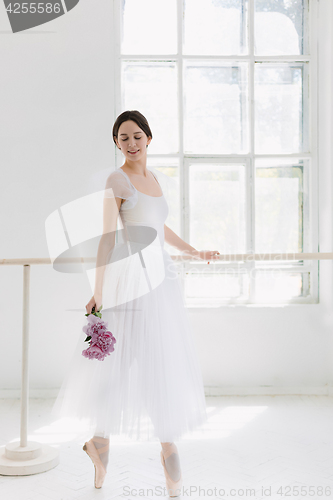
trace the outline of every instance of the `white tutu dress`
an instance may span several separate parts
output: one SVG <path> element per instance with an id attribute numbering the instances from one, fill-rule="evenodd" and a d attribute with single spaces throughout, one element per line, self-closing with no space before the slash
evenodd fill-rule
<path id="1" fill-rule="evenodd" d="M 122 169 L 118 168 L 108 176 L 104 197 L 109 198 L 119 197 L 124 199 L 119 212 L 123 228 L 117 231 L 117 240 L 108 257 L 109 264 L 104 273 L 102 305 L 102 320 L 108 322 L 108 328 L 116 338 L 113 352 L 102 361 L 83 357 L 82 350 L 88 348 L 83 331 L 51 413 L 60 417 L 71 417 L 88 420 L 95 428 L 98 433 L 107 437 L 111 434 L 123 435 L 136 440 L 158 440 L 162 442 L 172 442 L 195 430 L 204 432 L 203 425 L 207 421 L 207 417 L 202 375 L 193 341 L 191 328 L 175 264 L 164 246 L 164 226 L 169 210 L 165 196 L 152 196 L 139 192 Z M 159 175 L 149 169 L 158 181 Z M 88 322 L 85 316 L 81 326 Z"/>

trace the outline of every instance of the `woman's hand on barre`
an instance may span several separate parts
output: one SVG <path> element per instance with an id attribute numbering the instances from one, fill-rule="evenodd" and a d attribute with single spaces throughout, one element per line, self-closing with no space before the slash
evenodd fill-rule
<path id="1" fill-rule="evenodd" d="M 197 251 L 192 253 L 193 257 L 197 259 L 203 260 L 207 260 L 209 265 L 209 261 L 219 259 L 219 256 L 220 254 L 218 250 L 210 251 L 212 250 L 200 250 L 202 251 Z"/>

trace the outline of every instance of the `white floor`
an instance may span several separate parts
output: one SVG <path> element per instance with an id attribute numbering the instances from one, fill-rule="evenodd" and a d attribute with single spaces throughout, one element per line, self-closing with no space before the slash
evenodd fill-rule
<path id="1" fill-rule="evenodd" d="M 183 494 L 180 498 L 200 499 L 204 498 L 293 499 L 297 497 L 307 499 L 329 498 L 333 496 L 333 398 L 326 396 L 256 396 L 228 397 L 210 397 L 206 399 L 210 418 L 205 439 L 195 434 L 176 442 L 181 460 L 183 479 Z M 31 399 L 29 411 L 29 440 L 48 443 L 60 450 L 60 464 L 48 472 L 27 476 L 0 476 L 0 498 L 4 500 L 88 500 L 96 498 L 106 500 L 117 498 L 169 498 L 165 490 L 165 481 L 159 453 L 161 448 L 158 441 L 142 443 L 112 439 L 107 476 L 101 489 L 94 489 L 94 466 L 82 448 L 83 442 L 91 437 L 86 430 L 73 422 L 72 429 L 67 422 L 65 434 L 63 423 L 50 421 L 49 412 L 54 400 Z M 19 439 L 20 421 L 20 399 L 0 399 L 0 446 Z"/>

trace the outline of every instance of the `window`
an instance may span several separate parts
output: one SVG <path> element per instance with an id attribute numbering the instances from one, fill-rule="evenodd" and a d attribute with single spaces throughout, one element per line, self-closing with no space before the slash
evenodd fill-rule
<path id="1" fill-rule="evenodd" d="M 154 134 L 148 153 L 148 164 L 173 178 L 175 187 L 167 224 L 179 235 L 197 249 L 218 249 L 221 254 L 258 253 L 294 253 L 314 251 L 318 244 L 316 184 L 317 180 L 317 115 L 316 2 L 301 0 L 121 0 L 114 2 L 116 116 L 126 109 L 138 109 L 147 117 Z M 228 304 L 318 303 L 318 261 L 303 260 L 235 261 L 231 259 L 208 264 L 203 261 L 187 261 L 179 264 L 187 306 L 216 307 Z M 116 165 L 122 165 L 123 156 L 116 150 Z"/>

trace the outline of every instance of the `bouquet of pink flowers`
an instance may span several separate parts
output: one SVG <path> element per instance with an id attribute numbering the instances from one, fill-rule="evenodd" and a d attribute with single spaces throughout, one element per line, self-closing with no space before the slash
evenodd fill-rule
<path id="1" fill-rule="evenodd" d="M 82 328 L 83 332 L 87 335 L 85 342 L 89 342 L 89 347 L 82 351 L 82 355 L 87 358 L 90 359 L 104 360 L 107 355 L 114 351 L 114 344 L 116 340 L 112 333 L 107 328 L 107 322 L 102 321 L 101 306 L 99 310 L 95 312 L 95 307 L 93 307 L 91 314 L 85 314 L 88 318 L 88 324 Z"/>

